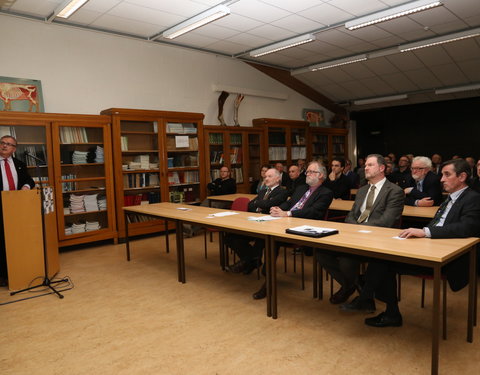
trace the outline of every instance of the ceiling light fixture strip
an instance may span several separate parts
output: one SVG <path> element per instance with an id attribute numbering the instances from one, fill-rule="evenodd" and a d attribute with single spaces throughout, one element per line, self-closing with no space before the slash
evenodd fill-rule
<path id="1" fill-rule="evenodd" d="M 473 30 L 465 32 L 457 33 L 445 36 L 430 39 L 418 42 L 401 45 L 398 47 L 401 52 L 405 52 L 437 45 L 452 42 L 461 40 L 473 37 L 480 36 L 480 28 L 478 28 Z"/>
<path id="2" fill-rule="evenodd" d="M 439 1 L 423 0 L 415 1 L 411 3 L 406 4 L 395 7 L 366 16 L 358 18 L 352 21 L 345 23 L 345 27 L 350 30 L 354 30 L 371 25 L 393 19 L 439 6 L 443 4 Z"/>
<path id="3" fill-rule="evenodd" d="M 191 18 L 163 32 L 162 35 L 165 38 L 169 39 L 173 39 L 177 37 L 207 24 L 230 14 L 230 9 L 224 5 L 220 5 L 210 9 Z"/>
<path id="4" fill-rule="evenodd" d="M 289 39 L 282 42 L 276 43 L 263 48 L 257 49 L 250 52 L 250 57 L 258 57 L 262 56 L 282 50 L 293 47 L 301 45 L 312 41 L 316 39 L 315 35 L 311 34 L 307 34 L 301 36 Z"/>
<path id="5" fill-rule="evenodd" d="M 62 5 L 58 8 L 56 8 L 61 10 L 56 14 L 56 17 L 64 18 L 68 18 L 69 17 L 87 2 L 89 0 L 73 0 L 71 1 L 62 3 Z"/>
<path id="6" fill-rule="evenodd" d="M 311 72 L 336 67 L 353 63 L 367 60 L 367 56 L 365 55 L 359 55 L 359 56 L 348 59 L 339 60 L 330 62 L 331 63 L 325 63 L 323 64 L 310 67 Z"/>

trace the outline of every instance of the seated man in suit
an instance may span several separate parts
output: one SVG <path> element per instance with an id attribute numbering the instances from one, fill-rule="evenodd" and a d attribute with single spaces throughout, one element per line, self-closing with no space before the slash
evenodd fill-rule
<path id="1" fill-rule="evenodd" d="M 293 164 L 289 166 L 288 172 L 289 176 L 289 180 L 287 188 L 289 198 L 291 196 L 292 196 L 297 187 L 306 184 L 306 176 L 303 172 L 301 175 L 299 166 Z"/>
<path id="2" fill-rule="evenodd" d="M 234 250 L 239 257 L 239 261 L 234 264 L 227 267 L 228 272 L 239 273 L 250 274 L 256 267 L 260 265 L 260 261 L 263 249 L 265 245 L 263 240 L 237 234 L 227 234 L 225 238 L 225 244 Z M 264 181 L 267 189 L 261 190 L 255 198 L 249 202 L 248 211 L 268 214 L 271 207 L 279 205 L 288 199 L 287 191 L 280 186 L 280 174 L 277 169 L 271 168 L 266 171 Z M 249 243 L 254 242 L 253 246 Z"/>
<path id="3" fill-rule="evenodd" d="M 378 154 L 372 154 L 367 157 L 365 167 L 365 175 L 369 184 L 360 188 L 357 193 L 353 207 L 346 217 L 345 222 L 348 223 L 372 226 L 392 227 L 400 220 L 404 205 L 404 194 L 401 188 L 387 180 L 385 176 L 385 171 L 386 163 L 384 157 Z M 337 252 L 327 251 L 317 251 L 317 260 L 322 267 L 342 286 L 330 299 L 331 304 L 337 304 L 344 303 L 356 291 L 356 285 L 359 273 L 360 259 L 356 257 L 342 254 Z"/>
<path id="4" fill-rule="evenodd" d="M 449 195 L 446 201 L 442 203 L 432 221 L 425 228 L 411 228 L 403 230 L 398 236 L 402 238 L 451 238 L 474 237 L 480 236 L 480 195 L 467 186 L 470 169 L 468 163 L 462 159 L 456 159 L 445 162 L 442 166 L 442 176 L 441 181 L 445 190 Z M 413 275 L 424 274 L 432 274 L 432 270 L 428 268 L 400 263 L 377 260 L 372 260 L 369 264 L 365 277 L 365 284 L 358 299 L 349 305 L 349 310 L 364 310 L 369 300 L 378 299 L 386 302 L 386 311 L 373 318 L 365 319 L 365 324 L 376 327 L 401 326 L 403 322 L 398 305 L 396 279 L 396 273 Z M 453 261 L 441 270 L 446 276 L 452 291 L 457 291 L 468 285 L 468 276 L 469 256 L 465 255 Z"/>
<path id="5" fill-rule="evenodd" d="M 289 182 L 289 178 L 288 173 L 285 172 L 284 166 L 282 162 L 277 162 L 275 165 L 275 169 L 277 169 L 281 175 L 281 180 L 280 185 L 286 187 L 288 187 Z"/>
<path id="6" fill-rule="evenodd" d="M 345 166 L 345 160 L 342 158 L 334 158 L 331 163 L 331 172 L 328 177 L 325 181 L 324 186 L 328 188 L 333 191 L 334 197 L 336 199 L 341 199 L 346 200 L 350 199 L 350 193 L 351 185 L 349 180 L 343 173 Z"/>
<path id="7" fill-rule="evenodd" d="M 0 191 L 19 190 L 33 189 L 35 185 L 33 180 L 28 173 L 26 165 L 21 161 L 12 156 L 16 149 L 17 142 L 15 138 L 8 135 L 6 135 L 0 138 L 0 160 L 1 164 L 0 183 Z M 3 215 L 0 214 L 0 286 L 7 286 L 8 275 L 6 259 L 4 234 L 3 225 Z M 0 213 L 2 209 L 1 194 L 0 196 Z"/>
<path id="8" fill-rule="evenodd" d="M 287 201 L 278 206 L 275 206 L 270 209 L 270 214 L 275 217 L 295 217 L 320 220 L 324 219 L 325 214 L 333 199 L 333 192 L 322 185 L 324 181 L 327 173 L 325 167 L 314 161 L 309 164 L 306 171 L 306 185 L 302 185 L 297 188 L 291 198 Z M 261 299 L 266 297 L 266 286 L 265 282 L 260 289 L 252 295 L 254 299 Z M 275 256 L 278 256 L 278 249 L 275 249 Z M 262 270 L 263 275 L 265 275 L 265 266 Z"/>
<path id="9" fill-rule="evenodd" d="M 218 195 L 222 195 L 235 194 L 237 188 L 235 179 L 231 177 L 231 173 L 230 169 L 226 166 L 222 166 L 220 169 L 220 176 L 211 182 L 207 184 L 208 194 L 214 196 Z M 202 226 L 194 225 L 186 223 L 183 226 L 184 237 L 193 237 Z M 209 202 L 207 198 L 201 202 L 201 206 L 207 207 L 209 206 L 222 209 L 231 207 L 229 202 Z"/>
<path id="10" fill-rule="evenodd" d="M 412 178 L 411 173 L 410 164 L 410 160 L 406 155 L 402 155 L 398 162 L 398 166 L 397 170 L 393 172 L 391 176 L 392 176 L 390 181 L 395 183 L 403 189 L 410 186 L 410 182 Z"/>
<path id="11" fill-rule="evenodd" d="M 406 195 L 405 202 L 406 205 L 427 207 L 428 206 L 439 205 L 442 199 L 442 190 L 439 177 L 432 172 L 432 162 L 428 157 L 418 156 L 413 159 L 411 170 L 412 172 L 412 179 L 410 182 L 410 186 L 404 189 L 405 195 Z"/>

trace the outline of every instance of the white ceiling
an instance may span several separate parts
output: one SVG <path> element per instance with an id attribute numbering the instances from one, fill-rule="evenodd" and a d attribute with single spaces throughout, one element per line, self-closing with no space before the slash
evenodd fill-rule
<path id="1" fill-rule="evenodd" d="M 293 76 L 337 103 L 347 106 L 350 110 L 480 96 L 480 89 L 455 94 L 435 95 L 434 89 L 480 83 L 480 37 L 472 38 L 404 53 L 398 52 L 397 45 L 480 27 L 480 0 L 442 0 L 443 6 L 393 20 L 351 31 L 345 28 L 344 23 L 357 17 L 409 2 L 405 0 L 239 0 L 227 1 L 205 0 L 91 0 L 67 20 L 54 18 L 52 22 L 62 23 L 144 39 L 148 39 L 181 22 L 218 4 L 227 5 L 231 11 L 230 15 L 173 40 L 160 38 L 152 43 L 167 43 L 196 49 L 293 71 L 315 64 L 369 52 L 370 58 L 366 61 L 313 72 L 298 73 Z M 63 0 L 0 0 L 0 13 L 48 21 L 48 17 Z M 257 58 L 250 58 L 249 51 L 286 39 L 307 33 L 314 33 L 317 39 L 313 42 Z M 402 94 L 409 93 L 409 99 L 366 106 L 354 106 L 353 100 Z M 371 57 L 372 52 L 380 51 L 380 57 Z M 383 54 L 390 49 L 394 49 L 394 53 Z"/>

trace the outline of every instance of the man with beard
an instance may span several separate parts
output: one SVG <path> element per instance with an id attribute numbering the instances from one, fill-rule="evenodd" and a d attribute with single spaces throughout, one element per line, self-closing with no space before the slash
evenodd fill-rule
<path id="1" fill-rule="evenodd" d="M 431 170 L 432 166 L 431 160 L 427 157 L 422 156 L 418 156 L 413 159 L 411 170 L 412 172 L 412 179 L 410 182 L 410 186 L 404 189 L 406 197 L 405 202 L 406 205 L 415 206 L 427 207 L 440 204 L 442 197 L 442 191 L 439 177 L 434 174 Z"/>

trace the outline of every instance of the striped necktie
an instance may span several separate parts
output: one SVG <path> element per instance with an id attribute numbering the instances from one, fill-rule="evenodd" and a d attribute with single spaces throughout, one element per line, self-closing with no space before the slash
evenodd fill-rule
<path id="1" fill-rule="evenodd" d="M 436 226 L 436 224 L 438 224 L 444 213 L 451 199 L 450 194 L 448 197 L 440 206 L 430 224 L 431 225 Z"/>

